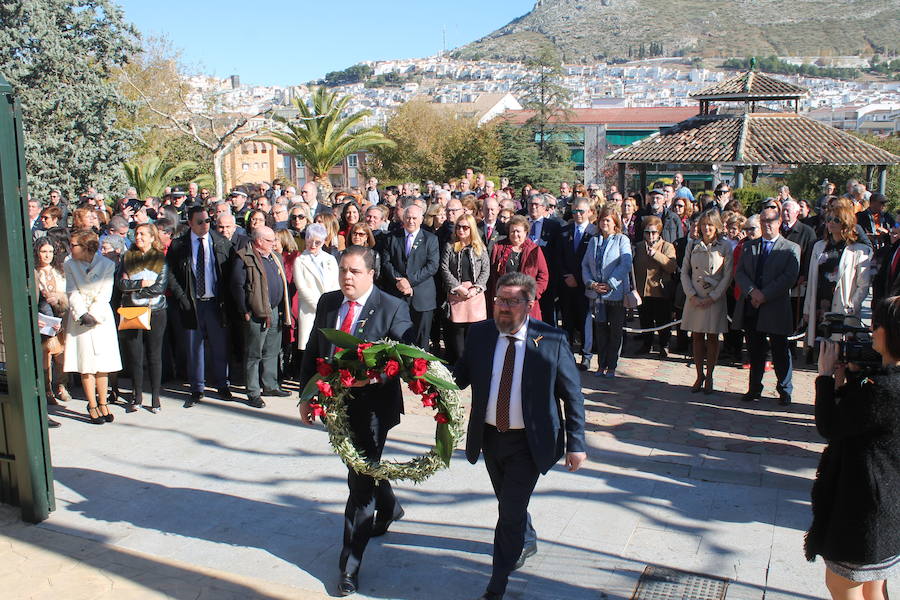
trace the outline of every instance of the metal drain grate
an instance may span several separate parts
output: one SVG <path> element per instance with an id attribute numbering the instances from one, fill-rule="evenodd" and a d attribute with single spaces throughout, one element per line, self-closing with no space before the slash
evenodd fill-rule
<path id="1" fill-rule="evenodd" d="M 657 566 L 649 565 L 644 570 L 630 600 L 724 600 L 729 581 L 728 579 L 719 578 Z"/>

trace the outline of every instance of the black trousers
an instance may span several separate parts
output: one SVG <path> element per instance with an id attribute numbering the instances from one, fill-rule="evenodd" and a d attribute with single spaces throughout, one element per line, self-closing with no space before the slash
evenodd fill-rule
<path id="1" fill-rule="evenodd" d="M 501 433 L 489 425 L 485 425 L 483 444 L 484 461 L 498 502 L 498 519 L 495 529 L 491 579 L 486 590 L 502 595 L 505 591 L 509 577 L 523 549 L 526 538 L 536 539 L 527 511 L 530 498 L 540 474 L 529 450 L 525 430 L 511 430 Z"/>
<path id="2" fill-rule="evenodd" d="M 748 300 L 745 312 L 745 330 L 748 342 L 748 350 L 750 357 L 750 374 L 749 391 L 758 393 L 762 392 L 766 355 L 771 350 L 773 365 L 777 380 L 776 389 L 780 397 L 790 397 L 793 389 L 792 380 L 792 360 L 787 335 L 778 335 L 757 331 L 757 313 L 750 310 L 750 304 Z"/>
<path id="3" fill-rule="evenodd" d="M 557 294 L 555 289 L 550 288 L 546 290 L 539 300 L 539 304 L 542 318 L 541 320 L 555 327 L 558 325 L 558 318 L 556 306 Z"/>
<path id="4" fill-rule="evenodd" d="M 151 327 L 150 331 L 140 330 L 125 330 L 120 332 L 120 338 L 126 359 L 130 366 L 133 385 L 133 401 L 137 404 L 141 403 L 144 386 L 144 371 L 146 367 L 149 372 L 152 401 L 152 407 L 160 407 L 159 399 L 162 375 L 162 349 L 166 331 L 167 317 L 167 309 L 151 310 Z"/>
<path id="5" fill-rule="evenodd" d="M 622 347 L 626 310 L 622 302 L 605 303 L 606 320 L 594 319 L 594 344 L 598 357 L 599 370 L 615 370 Z"/>
<path id="6" fill-rule="evenodd" d="M 638 309 L 641 328 L 644 329 L 661 326 L 671 321 L 672 311 L 672 303 L 670 299 L 645 296 L 642 301 L 642 303 Z M 671 328 L 665 328 L 658 331 L 661 349 L 667 349 L 671 334 Z M 643 345 L 647 348 L 652 347 L 654 333 L 647 333 L 642 335 L 643 339 Z"/>
<path id="7" fill-rule="evenodd" d="M 415 333 L 414 345 L 419 347 L 426 351 L 429 351 L 430 336 L 434 311 L 435 310 L 419 311 L 410 308 L 410 315 Z"/>
<path id="8" fill-rule="evenodd" d="M 570 346 L 574 350 L 583 346 L 584 340 L 583 331 L 588 308 L 588 300 L 586 296 L 584 286 L 578 286 L 571 288 L 563 284 L 560 290 L 560 295 L 559 299 L 563 328 L 566 332 Z M 590 353 L 589 347 L 586 352 Z"/>
<path id="9" fill-rule="evenodd" d="M 359 569 L 364 551 L 369 541 L 376 514 L 379 520 L 386 521 L 399 515 L 401 508 L 396 499 L 389 481 L 385 480 L 377 481 L 368 475 L 361 475 L 348 468 L 348 480 L 349 494 L 345 509 L 343 544 L 339 565 L 342 572 L 356 573 Z M 351 418 L 351 425 L 354 432 L 353 441 L 362 454 L 368 459 L 374 461 L 380 460 L 389 428 L 383 427 L 375 413 L 368 413 L 368 428 L 357 418 Z"/>
<path id="10" fill-rule="evenodd" d="M 454 365 L 462 354 L 466 337 L 470 323 L 454 323 L 445 319 L 445 335 L 444 339 L 447 347 L 445 358 L 450 365 Z"/>

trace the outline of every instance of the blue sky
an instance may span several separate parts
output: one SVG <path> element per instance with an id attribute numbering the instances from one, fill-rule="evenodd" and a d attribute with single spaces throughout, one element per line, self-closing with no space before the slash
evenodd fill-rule
<path id="1" fill-rule="evenodd" d="M 276 3 L 229 0 L 116 0 L 124 10 L 126 19 L 144 34 L 165 35 L 183 52 L 183 61 L 193 70 L 220 77 L 239 74 L 243 83 L 267 85 L 292 85 L 320 78 L 327 72 L 342 69 L 364 60 L 423 57 L 436 54 L 442 47 L 442 28 L 446 30 L 447 49 L 451 49 L 479 38 L 531 10 L 535 0 L 457 0 L 453 2 L 400 0 L 312 2 L 301 0 Z"/>

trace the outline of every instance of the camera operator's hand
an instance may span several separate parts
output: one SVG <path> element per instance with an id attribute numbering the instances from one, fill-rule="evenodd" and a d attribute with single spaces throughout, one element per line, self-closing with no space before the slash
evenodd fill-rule
<path id="1" fill-rule="evenodd" d="M 823 340 L 820 345 L 818 364 L 818 374 L 821 376 L 830 376 L 834 375 L 839 352 L 839 343 L 828 340 Z"/>

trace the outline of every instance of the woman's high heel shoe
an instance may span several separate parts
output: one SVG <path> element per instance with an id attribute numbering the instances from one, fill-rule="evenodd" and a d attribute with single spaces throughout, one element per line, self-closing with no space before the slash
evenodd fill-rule
<path id="1" fill-rule="evenodd" d="M 88 406 L 88 416 L 92 424 L 103 425 L 106 421 L 100 411 L 99 407 L 95 405 L 96 406 Z M 96 417 L 95 413 L 96 411 Z"/>
<path id="2" fill-rule="evenodd" d="M 698 375 L 698 376 L 693 385 L 690 389 L 691 393 L 696 393 L 700 392 L 703 387 L 706 378 L 702 375 Z"/>
<path id="3" fill-rule="evenodd" d="M 114 420 L 114 415 L 109 412 L 108 404 L 104 402 L 105 403 L 99 403 L 99 411 L 101 415 L 105 422 L 112 423 Z"/>

